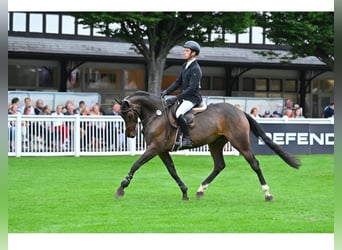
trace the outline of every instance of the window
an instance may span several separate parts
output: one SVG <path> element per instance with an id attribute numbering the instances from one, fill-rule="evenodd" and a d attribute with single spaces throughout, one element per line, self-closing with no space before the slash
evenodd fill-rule
<path id="1" fill-rule="evenodd" d="M 252 43 L 255 44 L 262 44 L 263 42 L 263 28 L 261 27 L 252 27 Z"/>
<path id="2" fill-rule="evenodd" d="M 85 35 L 89 36 L 91 31 L 92 30 L 88 27 L 86 26 L 88 25 L 78 24 L 77 27 L 78 31 L 77 29 L 78 35 Z"/>
<path id="3" fill-rule="evenodd" d="M 286 80 L 284 86 L 284 91 L 287 92 L 297 92 L 297 80 Z"/>
<path id="4" fill-rule="evenodd" d="M 31 14 L 33 13 L 29 14 L 30 19 L 29 26 L 29 32 L 37 32 L 42 33 L 43 31 L 43 15 L 41 14 Z"/>
<path id="5" fill-rule="evenodd" d="M 267 91 L 267 79 L 255 79 L 255 90 L 258 91 Z"/>
<path id="6" fill-rule="evenodd" d="M 270 79 L 269 82 L 269 91 L 274 92 L 280 92 L 281 90 L 281 80 L 279 79 Z"/>
<path id="7" fill-rule="evenodd" d="M 42 89 L 47 88 L 49 89 L 57 87 L 59 69 L 58 64 L 54 62 L 42 61 L 35 61 L 19 60 L 17 61 L 9 61 L 8 68 L 8 85 L 19 88 L 28 89 L 35 89 L 40 88 Z"/>
<path id="8" fill-rule="evenodd" d="M 13 31 L 26 31 L 26 14 L 24 13 L 13 13 Z"/>
<path id="9" fill-rule="evenodd" d="M 243 86 L 242 90 L 245 91 L 254 91 L 254 79 L 252 78 L 243 78 Z"/>
<path id="10" fill-rule="evenodd" d="M 75 25 L 74 27 L 75 18 L 70 16 L 62 16 L 62 34 L 75 34 Z"/>
<path id="11" fill-rule="evenodd" d="M 210 90 L 210 77 L 208 76 L 202 76 L 201 83 L 201 90 Z"/>
<path id="12" fill-rule="evenodd" d="M 59 30 L 59 17 L 58 15 L 48 14 L 46 16 L 46 33 L 53 33 L 58 34 Z"/>
<path id="13" fill-rule="evenodd" d="M 224 90 L 225 88 L 224 78 L 222 77 L 213 77 L 212 90 Z"/>

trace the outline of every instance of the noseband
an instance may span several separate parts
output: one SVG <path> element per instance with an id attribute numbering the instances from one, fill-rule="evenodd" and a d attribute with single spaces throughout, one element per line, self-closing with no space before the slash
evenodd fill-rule
<path id="1" fill-rule="evenodd" d="M 138 111 L 130 106 L 128 106 L 130 107 L 124 110 L 120 110 L 120 113 L 127 113 L 131 111 L 136 114 L 138 118 L 139 116 L 139 115 Z M 136 129 L 136 125 L 137 123 L 134 125 L 126 127 L 126 130 L 131 131 Z"/>

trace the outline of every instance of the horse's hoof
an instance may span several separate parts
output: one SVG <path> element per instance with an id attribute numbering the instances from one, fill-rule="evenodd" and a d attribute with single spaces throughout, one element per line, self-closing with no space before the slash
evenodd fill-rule
<path id="1" fill-rule="evenodd" d="M 189 200 L 189 198 L 186 194 L 186 196 L 184 196 L 183 195 L 182 200 L 187 201 Z"/>
<path id="2" fill-rule="evenodd" d="M 119 188 L 116 193 L 115 196 L 115 198 L 122 198 L 124 195 L 125 194 L 123 190 Z"/>
<path id="3" fill-rule="evenodd" d="M 269 196 L 265 196 L 265 201 L 271 201 L 275 198 L 271 195 L 267 195 Z"/>
<path id="4" fill-rule="evenodd" d="M 196 198 L 199 199 L 203 198 L 204 194 L 204 192 L 202 191 L 196 193 Z"/>

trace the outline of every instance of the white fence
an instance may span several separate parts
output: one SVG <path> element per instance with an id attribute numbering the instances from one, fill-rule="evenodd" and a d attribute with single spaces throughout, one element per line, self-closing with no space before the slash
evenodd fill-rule
<path id="1" fill-rule="evenodd" d="M 21 115 L 8 115 L 8 156 L 52 156 L 113 155 L 129 155 L 142 154 L 146 149 L 146 144 L 143 136 L 141 124 L 139 125 L 137 136 L 131 139 L 125 137 L 125 124 L 122 118 L 118 116 L 81 116 L 77 115 L 71 116 Z M 197 155 L 202 154 L 209 155 L 208 144 L 200 147 L 188 150 L 173 152 L 173 154 Z M 228 142 L 224 148 L 223 153 L 226 155 L 240 155 Z"/>

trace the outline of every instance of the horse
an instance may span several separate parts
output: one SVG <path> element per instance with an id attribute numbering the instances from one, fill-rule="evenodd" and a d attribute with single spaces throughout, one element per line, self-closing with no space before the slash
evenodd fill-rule
<path id="1" fill-rule="evenodd" d="M 261 185 L 264 195 L 266 201 L 272 201 L 273 197 L 265 180 L 258 161 L 251 150 L 250 139 L 249 135 L 250 131 L 258 138 L 263 140 L 265 144 L 269 147 L 285 162 L 292 167 L 298 169 L 301 164 L 297 158 L 283 150 L 280 145 L 273 142 L 265 133 L 261 126 L 248 114 L 228 103 L 216 103 L 208 105 L 206 110 L 195 115 L 194 119 L 195 125 L 189 129 L 192 142 L 192 148 L 198 147 L 207 144 L 214 162 L 214 168 L 211 173 L 207 176 L 200 185 L 196 193 L 196 198 L 199 199 L 204 196 L 204 191 L 215 178 L 226 166 L 223 155 L 223 147 L 229 141 L 234 148 L 244 157 L 256 174 Z M 144 91 L 138 91 L 122 100 L 114 98 L 121 106 L 120 110 L 120 114 L 125 123 L 125 133 L 128 138 L 135 138 L 137 131 L 137 125 L 140 118 L 147 147 L 147 148 L 140 158 L 135 162 L 117 190 L 115 196 L 117 199 L 123 197 L 125 193 L 124 189 L 128 187 L 136 171 L 144 164 L 153 158 L 158 155 L 166 167 L 169 173 L 178 185 L 182 193 L 182 200 L 189 200 L 188 193 L 188 188 L 178 175 L 173 161 L 170 154 L 174 147 L 177 134 L 177 129 L 171 126 L 170 119 L 170 113 L 173 110 L 167 104 L 163 98 Z"/>

